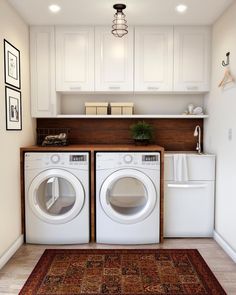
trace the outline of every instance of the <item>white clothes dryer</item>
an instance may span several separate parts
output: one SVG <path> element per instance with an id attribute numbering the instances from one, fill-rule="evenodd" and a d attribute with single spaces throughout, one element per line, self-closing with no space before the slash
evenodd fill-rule
<path id="1" fill-rule="evenodd" d="M 160 153 L 156 152 L 96 152 L 96 239 L 98 243 L 121 244 L 141 244 L 158 243 L 160 239 Z"/>
<path id="2" fill-rule="evenodd" d="M 25 163 L 24 168 L 25 172 L 25 230 L 27 243 L 46 244 L 67 244 L 88 243 L 90 238 L 89 223 L 89 182 L 90 176 L 89 172 L 90 152 L 65 152 L 61 153 L 45 152 L 33 152 L 31 153 L 25 153 Z"/>

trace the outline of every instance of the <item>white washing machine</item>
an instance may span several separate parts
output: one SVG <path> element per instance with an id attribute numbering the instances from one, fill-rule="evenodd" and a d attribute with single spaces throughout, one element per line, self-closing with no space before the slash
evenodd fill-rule
<path id="1" fill-rule="evenodd" d="M 49 244 L 66 244 L 89 243 L 89 168 L 90 156 L 89 152 L 77 152 L 49 153 L 36 152 L 32 153 L 25 153 L 25 223 L 26 243 Z"/>
<path id="2" fill-rule="evenodd" d="M 158 243 L 160 234 L 160 154 L 157 152 L 96 152 L 96 238 L 98 243 L 121 244 L 141 244 Z"/>

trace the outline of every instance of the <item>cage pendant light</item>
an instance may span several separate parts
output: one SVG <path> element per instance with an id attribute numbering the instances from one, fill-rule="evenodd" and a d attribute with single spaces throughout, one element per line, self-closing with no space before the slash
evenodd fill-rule
<path id="1" fill-rule="evenodd" d="M 115 4 L 113 7 L 113 8 L 118 11 L 114 14 L 114 18 L 112 28 L 112 34 L 117 37 L 122 37 L 128 33 L 128 29 L 127 22 L 125 18 L 126 17 L 123 11 L 126 7 L 126 5 L 122 4 Z"/>

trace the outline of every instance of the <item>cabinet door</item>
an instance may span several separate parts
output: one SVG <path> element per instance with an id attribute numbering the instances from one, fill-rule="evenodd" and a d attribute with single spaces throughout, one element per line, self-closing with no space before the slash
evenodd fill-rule
<path id="1" fill-rule="evenodd" d="M 31 72 L 31 113 L 33 117 L 51 117 L 56 116 L 56 105 L 57 101 L 55 85 L 55 55 L 54 32 L 54 27 L 50 26 L 36 26 L 30 28 L 30 50 Z"/>
<path id="2" fill-rule="evenodd" d="M 212 237 L 214 226 L 214 181 L 193 181 L 186 183 L 171 182 L 165 181 L 165 191 L 164 214 L 164 237 Z"/>
<path id="3" fill-rule="evenodd" d="M 164 91 L 173 91 L 173 27 L 167 26 L 162 27 L 136 27 L 135 30 L 135 91 L 145 91 L 149 92 Z"/>
<path id="4" fill-rule="evenodd" d="M 58 26 L 60 27 L 56 27 L 56 91 L 94 91 L 94 27 L 62 27 Z"/>
<path id="5" fill-rule="evenodd" d="M 129 33 L 122 38 L 118 38 L 112 35 L 110 27 L 99 27 L 95 29 L 95 91 L 117 92 L 122 91 L 133 91 L 133 31 L 132 27 L 129 27 Z"/>
<path id="6" fill-rule="evenodd" d="M 175 27 L 174 32 L 174 91 L 185 91 L 200 92 L 209 91 L 210 63 L 210 42 L 211 36 L 209 27 Z"/>

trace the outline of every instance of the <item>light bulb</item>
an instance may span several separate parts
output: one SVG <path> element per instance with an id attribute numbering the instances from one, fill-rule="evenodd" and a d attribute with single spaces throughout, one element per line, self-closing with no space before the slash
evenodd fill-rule
<path id="1" fill-rule="evenodd" d="M 58 13 L 61 9 L 61 7 L 60 6 L 56 4 L 53 4 L 48 7 L 51 12 L 54 13 Z"/>
<path id="2" fill-rule="evenodd" d="M 180 4 L 176 6 L 176 11 L 180 13 L 185 13 L 187 11 L 188 7 L 184 4 Z"/>

